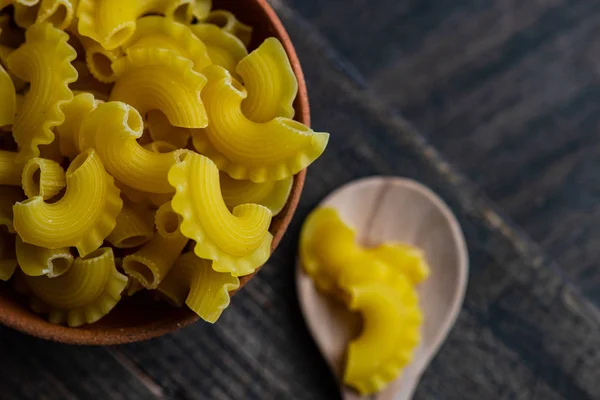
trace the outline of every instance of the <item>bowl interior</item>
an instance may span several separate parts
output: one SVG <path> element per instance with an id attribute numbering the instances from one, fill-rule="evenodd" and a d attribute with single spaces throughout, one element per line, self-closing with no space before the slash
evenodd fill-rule
<path id="1" fill-rule="evenodd" d="M 42 317 L 32 312 L 28 306 L 27 299 L 14 293 L 11 283 L 0 283 L 0 323 L 25 333 L 42 338 L 73 344 L 100 344 L 104 345 L 134 342 L 152 338 L 176 330 L 196 321 L 198 317 L 186 308 L 175 308 L 163 302 L 156 302 L 148 295 L 142 293 L 130 298 L 125 299 L 108 315 L 97 323 L 79 328 L 70 328 L 49 323 Z M 214 0 L 214 9 L 225 9 L 233 12 L 241 22 L 251 25 L 254 29 L 250 49 L 255 49 L 266 37 L 276 37 L 281 41 L 287 52 L 299 84 L 299 92 L 295 102 L 296 120 L 310 126 L 309 108 L 305 82 L 298 59 L 288 36 L 279 19 L 265 0 Z M 295 176 L 290 198 L 284 209 L 272 222 L 270 229 L 274 236 L 272 251 L 276 248 L 285 232 L 294 213 L 301 193 L 305 177 L 305 170 Z M 251 279 L 254 274 L 241 279 L 241 287 Z"/>

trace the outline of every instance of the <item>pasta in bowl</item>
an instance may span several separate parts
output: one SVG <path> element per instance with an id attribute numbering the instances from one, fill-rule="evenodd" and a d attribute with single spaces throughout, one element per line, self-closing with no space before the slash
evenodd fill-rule
<path id="1" fill-rule="evenodd" d="M 0 11 L 0 101 L 7 106 L 0 115 L 0 244 L 0 323 L 38 337 L 74 344 L 118 344 L 154 338 L 199 320 L 214 323 L 229 304 L 230 297 L 254 276 L 280 241 L 296 209 L 305 179 L 305 169 L 324 151 L 329 134 L 311 131 L 306 87 L 300 65 L 285 29 L 265 0 L 209 0 L 140 1 L 136 7 L 117 17 L 101 10 L 106 0 L 81 0 L 76 8 L 60 18 L 30 2 L 8 1 L 22 16 L 21 32 L 2 23 L 6 10 Z M 249 138 L 237 139 L 237 124 L 268 128 L 248 131 Z M 270 149 L 271 141 L 287 143 L 285 158 Z M 56 65 L 57 74 L 36 74 L 40 64 Z M 17 74 L 11 70 L 11 64 L 24 66 Z M 49 110 L 49 118 L 38 117 L 40 110 Z M 61 90 L 47 92 L 48 85 L 57 85 Z M 211 120 L 224 121 L 213 130 Z M 241 93 L 230 101 L 226 93 Z M 75 221 L 66 210 L 74 211 L 79 220 Z M 51 235 L 57 229 L 64 234 Z"/>

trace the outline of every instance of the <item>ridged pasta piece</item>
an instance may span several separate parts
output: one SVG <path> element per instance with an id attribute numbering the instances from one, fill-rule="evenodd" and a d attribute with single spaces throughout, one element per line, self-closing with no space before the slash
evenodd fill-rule
<path id="1" fill-rule="evenodd" d="M 65 104 L 62 108 L 65 118 L 64 122 L 55 129 L 60 139 L 60 150 L 63 155 L 70 158 L 74 158 L 80 151 L 78 144 L 80 131 L 83 120 L 96 108 L 99 103 L 91 93 L 81 93 L 74 96 L 72 100 Z"/>
<path id="2" fill-rule="evenodd" d="M 298 89 L 298 84 L 284 48 L 277 38 L 267 38 L 259 47 L 238 63 L 236 71 L 242 78 L 248 94 L 242 103 L 242 110 L 248 118 L 256 122 L 267 122 L 277 117 L 293 118 L 295 111 L 293 105 Z"/>
<path id="3" fill-rule="evenodd" d="M 194 250 L 199 257 L 214 260 L 213 267 L 217 272 L 228 272 L 235 276 L 243 276 L 253 272 L 269 258 L 272 236 L 268 231 L 272 217 L 270 210 L 266 207 L 254 204 L 246 204 L 235 207 L 231 214 L 222 198 L 219 181 L 219 172 L 215 164 L 208 158 L 194 153 L 188 153 L 181 157 L 182 161 L 171 168 L 168 178 L 172 186 L 176 188 L 176 192 L 171 203 L 174 210 L 183 217 L 181 232 L 196 243 Z"/>
<path id="4" fill-rule="evenodd" d="M 170 124 L 168 119 L 162 111 L 152 110 L 147 113 L 146 119 L 148 131 L 153 141 L 165 142 L 171 144 L 177 148 L 183 148 L 187 147 L 192 132 L 187 128 L 175 127 Z"/>
<path id="5" fill-rule="evenodd" d="M 29 160 L 23 168 L 22 177 L 22 186 L 24 191 L 28 198 L 40 196 L 45 200 L 50 199 L 59 193 L 64 188 L 66 184 L 64 171 L 61 165 L 54 161 L 37 157 Z"/>
<path id="6" fill-rule="evenodd" d="M 113 83 L 116 79 L 116 75 L 112 67 L 112 63 L 122 56 L 123 52 L 119 49 L 107 50 L 100 44 L 92 39 L 83 36 L 79 36 L 79 39 L 84 49 L 86 63 L 90 72 L 94 78 L 103 83 Z"/>
<path id="7" fill-rule="evenodd" d="M 166 153 L 167 153 L 178 150 L 181 146 L 177 146 L 168 142 L 164 141 L 156 140 L 158 141 L 153 141 L 142 146 L 146 149 L 155 153 L 161 154 Z"/>
<path id="8" fill-rule="evenodd" d="M 398 377 L 403 367 L 412 360 L 414 350 L 420 341 L 420 327 L 422 323 L 422 316 L 418 306 L 417 295 L 407 278 L 399 274 L 402 284 L 398 287 L 391 287 L 383 283 L 350 287 L 350 302 L 349 307 L 351 311 L 360 312 L 363 320 L 363 328 L 359 337 L 351 341 L 348 348 L 346 366 L 343 379 L 344 383 L 356 389 L 363 395 L 374 393 L 380 391 L 390 382 Z"/>
<path id="9" fill-rule="evenodd" d="M 84 256 L 98 249 L 116 225 L 116 219 L 122 208 L 122 201 L 119 195 L 119 190 L 115 187 L 113 179 L 105 170 L 98 154 L 93 150 L 87 150 L 75 158 L 67 170 L 66 175 L 66 191 L 63 197 L 55 203 L 45 203 L 41 195 L 16 204 L 13 209 L 14 213 L 14 228 L 24 241 L 37 246 L 50 248 L 69 247 L 76 247 L 80 255 Z"/>
<path id="10" fill-rule="evenodd" d="M 426 261 L 423 252 L 419 249 L 409 245 L 401 243 L 385 243 L 367 250 L 368 254 L 384 262 L 390 266 L 396 271 L 406 276 L 413 285 L 416 285 L 428 278 L 431 272 L 429 266 Z"/>
<path id="11" fill-rule="evenodd" d="M 136 109 L 125 103 L 113 101 L 101 104 L 84 119 L 80 132 L 79 149 L 95 148 L 109 173 L 115 177 L 119 182 L 138 190 L 151 193 L 171 193 L 175 191 L 169 184 L 167 177 L 170 167 L 176 163 L 177 155 L 188 150 L 178 150 L 173 152 L 158 154 L 144 148 L 135 140 L 143 135 L 143 120 Z"/>
<path id="12" fill-rule="evenodd" d="M 49 249 L 28 244 L 23 242 L 21 238 L 17 236 L 16 243 L 16 256 L 20 267 L 24 274 L 31 276 L 40 276 L 44 275 L 50 278 L 54 278 L 66 273 L 73 263 L 74 258 L 68 247 L 53 249 Z"/>
<path id="13" fill-rule="evenodd" d="M 143 285 L 140 282 L 133 278 L 129 278 L 128 284 L 124 292 L 127 296 L 132 296 L 137 293 L 145 289 Z"/>
<path id="14" fill-rule="evenodd" d="M 192 11 L 194 17 L 200 21 L 205 20 L 209 15 L 212 8 L 212 0 L 194 0 Z"/>
<path id="15" fill-rule="evenodd" d="M 210 24 L 216 25 L 224 31 L 229 33 L 237 37 L 247 47 L 251 41 L 253 28 L 239 21 L 235 15 L 231 12 L 226 10 L 213 10 L 203 22 Z"/>
<path id="16" fill-rule="evenodd" d="M 40 158 L 54 161 L 61 164 L 65 161 L 65 157 L 61 154 L 60 148 L 59 137 L 55 136 L 54 141 L 49 144 L 41 145 L 39 146 L 40 154 Z"/>
<path id="17" fill-rule="evenodd" d="M 190 27 L 193 33 L 203 41 L 206 45 L 208 54 L 213 64 L 220 66 L 235 74 L 236 67 L 239 61 L 249 54 L 246 47 L 237 37 L 219 28 L 217 25 L 201 23 L 191 25 Z"/>
<path id="18" fill-rule="evenodd" d="M 15 251 L 15 235 L 8 232 L 7 230 L 0 227 L 0 281 L 8 281 L 13 275 L 17 267 L 17 261 Z"/>
<path id="19" fill-rule="evenodd" d="M 111 50 L 123 45 L 135 32 L 137 19 L 146 14 L 160 14 L 182 22 L 190 22 L 193 17 L 193 0 L 130 0 L 126 1 L 118 0 L 80 0 L 77 12 L 79 32 L 83 35 L 91 38 L 100 43 L 104 48 Z"/>
<path id="20" fill-rule="evenodd" d="M 231 209 L 239 205 L 252 203 L 262 205 L 270 209 L 274 216 L 280 213 L 287 201 L 293 184 L 293 177 L 289 177 L 279 181 L 270 181 L 262 183 L 257 183 L 247 180 L 236 180 L 230 177 L 225 173 L 220 173 L 220 182 L 221 190 L 225 204 Z"/>
<path id="21" fill-rule="evenodd" d="M 211 267 L 212 261 L 199 258 L 192 252 L 188 252 L 178 258 L 173 268 L 156 290 L 173 305 L 180 307 L 185 303 L 193 311 L 204 320 L 210 323 L 215 323 L 230 303 L 230 291 L 238 289 L 240 284 L 239 279 L 230 274 L 217 272 Z"/>
<path id="22" fill-rule="evenodd" d="M 101 248 L 85 257 L 77 258 L 66 273 L 56 278 L 49 278 L 45 276 L 32 277 L 24 275 L 24 280 L 31 294 L 31 307 L 35 312 L 48 314 L 48 319 L 51 323 L 60 324 L 65 323 L 71 327 L 75 327 L 96 322 L 111 311 L 121 299 L 121 295 L 128 282 L 127 277 L 117 271 L 112 248 Z"/>
<path id="23" fill-rule="evenodd" d="M 152 223 L 152 215 L 149 210 L 141 207 L 137 207 L 132 204 L 125 202 L 120 214 L 117 217 L 116 226 L 106 239 L 110 243 L 117 248 L 130 248 L 140 246 L 151 240 L 154 235 L 154 227 Z"/>
<path id="24" fill-rule="evenodd" d="M 23 192 L 20 187 L 10 186 L 0 186 L 0 228 L 5 227 L 7 231 L 11 233 L 15 233 L 13 225 L 13 205 L 17 202 L 24 200 L 25 196 Z"/>
<path id="25" fill-rule="evenodd" d="M 170 50 L 178 55 L 186 58 L 192 61 L 194 70 L 200 72 L 207 66 L 212 64 L 205 45 L 191 30 L 188 26 L 177 22 L 171 19 L 160 16 L 149 16 L 138 19 L 137 23 L 137 27 L 135 32 L 123 46 L 123 50 L 127 52 L 131 50 L 142 49 L 161 48 Z"/>
<path id="26" fill-rule="evenodd" d="M 42 0 L 30 6 L 17 3 L 14 8 L 14 19 L 17 25 L 23 28 L 28 28 L 35 23 L 48 22 L 57 28 L 63 30 L 67 28 L 71 23 L 75 15 L 76 0 Z"/>
<path id="27" fill-rule="evenodd" d="M 329 134 L 317 132 L 294 120 L 278 117 L 266 123 L 257 123 L 250 120 L 242 113 L 241 104 L 247 95 L 246 91 L 224 68 L 213 65 L 202 71 L 210 80 L 202 92 L 202 97 L 206 106 L 206 110 L 211 124 L 205 129 L 193 132 L 192 136 L 193 144 L 197 151 L 211 158 L 220 169 L 236 179 L 249 179 L 258 183 L 267 181 L 284 179 L 297 173 L 308 166 L 322 154 L 329 139 Z"/>
<path id="28" fill-rule="evenodd" d="M 171 269 L 188 242 L 188 238 L 183 235 L 180 231 L 181 218 L 173 210 L 170 203 L 166 203 L 158 209 L 155 218 L 156 227 L 158 231 L 154 238 L 138 251 L 125 257 L 123 261 L 123 269 L 130 276 L 137 280 L 147 289 L 155 289 L 165 277 Z"/>
<path id="29" fill-rule="evenodd" d="M 27 87 L 27 82 L 19 78 L 9 70 L 7 70 L 8 75 L 11 80 L 15 90 L 18 93 L 23 91 Z M 9 55 L 15 50 L 6 46 L 0 45 L 0 66 L 7 68 L 8 66 L 8 61 Z M 16 112 L 19 108 L 17 107 Z"/>
<path id="30" fill-rule="evenodd" d="M 113 63 L 113 68 L 118 78 L 112 91 L 110 99 L 124 102 L 134 107 L 143 115 L 152 110 L 159 110 L 163 112 L 173 126 L 188 128 L 201 128 L 207 126 L 208 121 L 205 109 L 200 93 L 206 82 L 206 78 L 192 69 L 192 62 L 167 49 L 146 48 L 129 51 L 127 55 Z"/>
<path id="31" fill-rule="evenodd" d="M 16 91 L 12 79 L 6 70 L 0 64 L 0 126 L 12 125 L 14 121 L 16 112 Z"/>
<path id="32" fill-rule="evenodd" d="M 86 62 L 78 59 L 73 62 L 73 66 L 77 69 L 80 75 L 77 81 L 70 85 L 75 95 L 83 93 L 88 93 L 94 96 L 97 101 L 108 101 L 112 87 L 112 84 L 100 82 L 90 72 Z"/>
<path id="33" fill-rule="evenodd" d="M 68 35 L 47 23 L 42 23 L 31 26 L 26 33 L 26 43 L 18 49 L 11 53 L 8 59 L 8 68 L 20 78 L 30 82 L 30 91 L 26 94 L 23 106 L 16 116 L 13 128 L 13 134 L 20 147 L 19 161 L 24 162 L 33 157 L 39 156 L 39 145 L 51 143 L 55 138 L 51 128 L 63 124 L 64 118 L 61 106 L 71 100 L 74 95 L 67 85 L 77 80 L 77 72 L 70 63 L 76 56 L 75 50 L 67 43 Z"/>
<path id="34" fill-rule="evenodd" d="M 0 150 L 0 185 L 21 186 L 21 177 L 23 168 L 23 164 L 17 161 L 18 153 L 4 150 Z"/>

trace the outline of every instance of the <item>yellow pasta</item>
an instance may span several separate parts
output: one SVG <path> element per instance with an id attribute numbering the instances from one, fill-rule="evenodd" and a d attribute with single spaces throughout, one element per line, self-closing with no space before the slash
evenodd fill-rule
<path id="1" fill-rule="evenodd" d="M 183 217 L 181 232 L 196 243 L 194 250 L 199 257 L 214 260 L 213 267 L 217 272 L 228 272 L 235 276 L 247 275 L 253 272 L 269 258 L 272 236 L 268 231 L 272 215 L 268 208 L 254 204 L 246 204 L 235 207 L 232 213 L 227 209 L 221 194 L 218 169 L 212 161 L 206 157 L 192 153 L 181 155 L 182 161 L 171 168 L 168 178 L 170 183 L 177 189 L 171 203 L 174 210 Z"/>
<path id="2" fill-rule="evenodd" d="M 271 210 L 273 216 L 279 214 L 285 205 L 290 194 L 293 183 L 293 177 L 289 177 L 279 181 L 270 181 L 262 183 L 257 183 L 247 180 L 234 180 L 225 173 L 220 173 L 220 180 L 221 189 L 224 201 L 228 208 L 232 209 L 239 205 L 251 203 L 263 205 Z"/>
<path id="3" fill-rule="evenodd" d="M 48 314 L 48 320 L 52 323 L 58 324 L 66 322 L 70 327 L 77 327 L 86 323 L 90 324 L 95 322 L 111 311 L 120 300 L 122 292 L 127 284 L 128 278 L 117 271 L 112 249 L 108 248 L 101 248 L 88 255 L 87 257 L 77 258 L 66 273 L 56 278 L 49 278 L 45 276 L 23 276 L 27 287 L 31 293 L 31 307 L 36 312 Z"/>
<path id="4" fill-rule="evenodd" d="M 213 24 L 222 29 L 222 30 L 238 37 L 245 46 L 248 46 L 251 40 L 253 28 L 252 27 L 241 22 L 237 18 L 232 12 L 225 10 L 212 10 L 204 22 L 208 24 Z"/>
<path id="5" fill-rule="evenodd" d="M 49 249 L 28 244 L 23 242 L 21 238 L 17 236 L 16 243 L 16 256 L 20 267 L 24 274 L 31 276 L 40 276 L 44 275 L 50 278 L 54 278 L 66 273 L 73 263 L 74 258 L 68 247 L 53 249 Z"/>
<path id="6" fill-rule="evenodd" d="M 346 368 L 344 374 L 344 383 L 358 390 L 363 395 L 377 392 L 384 388 L 388 383 L 397 378 L 403 367 L 411 361 L 414 351 L 420 340 L 420 326 L 422 322 L 422 316 L 419 309 L 415 290 L 404 276 L 399 275 L 402 284 L 398 287 L 391 287 L 383 283 L 350 287 L 350 299 L 349 309 L 362 314 L 363 324 L 362 332 L 359 337 L 350 342 L 347 354 Z"/>
<path id="7" fill-rule="evenodd" d="M 0 150 L 0 185 L 21 186 L 21 177 L 23 166 L 24 165 L 16 161 L 19 153 L 2 150 Z"/>
<path id="8" fill-rule="evenodd" d="M 138 281 L 147 289 L 155 289 L 166 276 L 185 247 L 189 239 L 180 232 L 180 227 L 181 219 L 173 210 L 170 203 L 166 203 L 157 210 L 155 219 L 156 225 L 158 231 L 154 238 L 138 251 L 125 257 L 123 261 L 123 268 L 126 273 Z"/>
<path id="9" fill-rule="evenodd" d="M 8 232 L 15 233 L 13 225 L 13 206 L 16 202 L 21 201 L 25 199 L 23 192 L 20 187 L 8 186 L 0 186 L 0 231 L 4 225 Z"/>
<path id="10" fill-rule="evenodd" d="M 157 110 L 152 110 L 147 113 L 147 129 L 153 141 L 165 142 L 171 144 L 177 148 L 184 148 L 186 147 L 191 136 L 191 131 L 187 128 L 175 127 L 170 124 L 165 114 Z M 164 151 L 157 151 L 162 153 Z"/>
<path id="11" fill-rule="evenodd" d="M 250 120 L 242 112 L 241 103 L 248 96 L 246 91 L 224 68 L 212 65 L 202 72 L 209 78 L 209 82 L 203 90 L 202 95 L 211 124 L 205 129 L 193 133 L 193 144 L 197 151 L 211 158 L 220 169 L 236 179 L 249 179 L 255 182 L 264 182 L 270 180 L 281 180 L 297 173 L 309 165 L 322 154 L 328 142 L 329 134 L 317 132 L 294 120 L 278 117 L 266 123 L 257 123 Z"/>
<path id="12" fill-rule="evenodd" d="M 27 162 L 23 168 L 22 179 L 22 186 L 24 191 L 28 198 L 40 196 L 45 200 L 50 199 L 59 193 L 66 185 L 64 171 L 60 164 L 54 161 L 41 158 L 32 158 Z"/>
<path id="13" fill-rule="evenodd" d="M 205 45 L 191 30 L 188 26 L 167 18 L 160 16 L 147 16 L 138 20 L 136 30 L 126 43 L 123 44 L 123 49 L 127 52 L 131 50 L 140 49 L 162 48 L 171 50 L 178 55 L 186 58 L 192 61 L 194 70 L 200 72 L 207 66 L 212 64 Z"/>
<path id="14" fill-rule="evenodd" d="M 197 19 L 201 21 L 205 20 L 209 15 L 212 8 L 212 0 L 194 0 L 194 2 L 192 10 L 193 16 Z"/>
<path id="15" fill-rule="evenodd" d="M 107 50 L 100 44 L 89 38 L 80 35 L 79 39 L 83 46 L 85 53 L 85 59 L 89 70 L 93 77 L 99 81 L 105 83 L 113 83 L 116 79 L 116 75 L 112 67 L 112 63 L 122 56 L 122 51 L 119 49 Z"/>
<path id="16" fill-rule="evenodd" d="M 267 122 L 277 117 L 293 118 L 295 112 L 293 105 L 298 89 L 298 84 L 284 48 L 277 38 L 268 38 L 253 52 L 239 62 L 236 71 L 242 78 L 248 94 L 242 103 L 242 110 L 248 118 L 256 122 Z"/>
<path id="17" fill-rule="evenodd" d="M 26 87 L 28 83 L 19 78 L 9 70 L 5 72 L 7 72 L 11 80 L 13 85 L 16 92 L 22 92 Z M 8 58 L 11 53 L 15 50 L 6 46 L 0 45 L 0 67 L 3 66 L 7 67 L 8 63 Z M 15 110 L 18 111 L 18 106 Z M 6 90 L 5 88 L 1 90 Z"/>
<path id="18" fill-rule="evenodd" d="M 55 139 L 50 144 L 44 145 L 39 145 L 40 154 L 40 158 L 54 161 L 61 164 L 65 161 L 65 159 L 60 150 L 59 138 L 55 134 Z"/>
<path id="19" fill-rule="evenodd" d="M 179 146 L 174 145 L 165 141 L 164 141 L 156 140 L 158 141 L 153 141 L 142 146 L 146 149 L 155 153 L 160 153 L 158 154 L 167 153 L 178 150 Z"/>
<path id="20" fill-rule="evenodd" d="M 136 109 L 123 102 L 110 102 L 101 104 L 84 119 L 79 136 L 79 149 L 95 148 L 103 162 L 108 172 L 120 182 L 130 187 L 141 191 L 153 193 L 171 193 L 175 190 L 169 185 L 167 177 L 170 167 L 176 163 L 177 156 L 188 150 L 179 150 L 168 153 L 155 153 L 142 147 L 136 140 L 143 135 L 143 121 Z"/>
<path id="21" fill-rule="evenodd" d="M 193 17 L 192 0 L 130 0 L 126 1 L 118 0 L 80 0 L 76 15 L 79 19 L 78 28 L 80 34 L 91 38 L 100 43 L 104 48 L 111 50 L 123 45 L 135 32 L 137 19 L 146 14 L 160 14 L 184 22 L 189 22 Z"/>
<path id="22" fill-rule="evenodd" d="M 6 70 L 0 64 L 0 127 L 13 124 L 16 112 L 16 93 L 14 85 L 10 76 Z"/>
<path id="23" fill-rule="evenodd" d="M 129 278 L 128 284 L 124 292 L 127 296 L 132 296 L 137 293 L 145 289 L 143 285 L 133 278 Z"/>
<path id="24" fill-rule="evenodd" d="M 239 288 L 239 279 L 229 274 L 214 271 L 211 266 L 212 262 L 198 257 L 192 252 L 188 252 L 178 258 L 173 268 L 156 290 L 170 302 L 176 306 L 181 307 L 184 303 L 204 320 L 210 323 L 215 323 L 230 302 L 230 292 Z"/>
<path id="25" fill-rule="evenodd" d="M 15 253 L 15 235 L 10 233 L 4 229 L 0 229 L 0 281 L 8 281 L 13 275 L 17 267 L 17 261 Z"/>
<path id="26" fill-rule="evenodd" d="M 73 20 L 75 14 L 76 0 L 42 0 L 32 5 L 27 5 L 16 3 L 14 13 L 14 19 L 17 25 L 23 28 L 27 28 L 36 23 L 45 22 L 49 22 L 57 28 L 63 30 L 69 26 Z"/>
<path id="27" fill-rule="evenodd" d="M 126 203 L 125 202 L 121 212 L 117 217 L 116 226 L 106 239 L 110 243 L 117 248 L 130 248 L 140 246 L 149 241 L 154 235 L 154 227 L 152 223 L 152 215 L 149 210 Z"/>
<path id="28" fill-rule="evenodd" d="M 221 29 L 217 26 L 212 24 L 206 24 L 202 23 L 189 26 L 193 33 L 201 39 L 206 45 L 208 54 L 213 64 L 218 65 L 226 69 L 231 73 L 235 73 L 237 63 L 249 54 L 246 47 L 237 37 Z"/>
<path id="29" fill-rule="evenodd" d="M 385 243 L 373 248 L 367 250 L 368 254 L 384 262 L 393 268 L 395 272 L 405 275 L 414 286 L 428 278 L 431 272 L 429 266 L 425 260 L 423 252 L 415 247 L 400 243 Z"/>
<path id="30" fill-rule="evenodd" d="M 79 134 L 83 120 L 96 108 L 99 103 L 91 93 L 80 93 L 62 107 L 65 118 L 64 122 L 55 129 L 60 140 L 60 150 L 63 155 L 73 159 L 80 152 L 79 145 Z"/>
<path id="31" fill-rule="evenodd" d="M 143 116 L 150 110 L 159 110 L 163 112 L 173 126 L 188 128 L 201 128 L 207 126 L 208 120 L 200 92 L 206 83 L 206 78 L 192 69 L 192 62 L 167 49 L 148 48 L 129 51 L 126 57 L 121 58 L 113 64 L 113 68 L 118 78 L 112 91 L 110 99 L 124 102 L 136 108 Z"/>
<path id="32" fill-rule="evenodd" d="M 62 198 L 53 204 L 45 203 L 41 195 L 16 204 L 13 209 L 14 213 L 14 228 L 24 241 L 37 246 L 50 248 L 69 247 L 76 247 L 80 255 L 84 256 L 99 248 L 104 240 L 116 226 L 116 219 L 122 208 L 122 201 L 119 196 L 119 191 L 115 186 L 112 177 L 106 172 L 98 155 L 94 150 L 88 150 L 75 158 L 66 172 L 66 192 Z"/>
<path id="33" fill-rule="evenodd" d="M 19 161 L 24 162 L 31 158 L 39 155 L 39 145 L 52 143 L 54 136 L 51 129 L 63 123 L 64 115 L 60 108 L 64 104 L 72 99 L 73 95 L 67 85 L 77 79 L 77 73 L 70 63 L 76 56 L 75 50 L 67 43 L 68 35 L 47 23 L 39 23 L 29 28 L 26 33 L 26 43 L 18 49 L 11 53 L 8 59 L 8 68 L 20 78 L 30 82 L 30 91 L 26 94 L 24 104 L 16 116 L 13 128 L 13 134 L 20 147 Z"/>

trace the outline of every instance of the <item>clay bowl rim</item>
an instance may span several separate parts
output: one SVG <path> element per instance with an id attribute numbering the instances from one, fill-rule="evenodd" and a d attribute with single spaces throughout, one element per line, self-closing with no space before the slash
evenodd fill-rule
<path id="1" fill-rule="evenodd" d="M 172 318 L 163 318 L 155 323 L 145 326 L 106 327 L 97 324 L 87 325 L 80 328 L 73 328 L 49 323 L 45 318 L 32 312 L 21 299 L 15 306 L 15 300 L 10 298 L 10 294 L 2 293 L 0 297 L 0 324 L 35 337 L 67 344 L 84 345 L 112 345 L 138 342 L 161 336 L 168 333 L 176 331 L 199 320 L 196 314 L 186 309 L 185 311 L 169 306 L 177 316 Z M 266 37 L 270 36 L 278 38 L 284 46 L 298 81 L 298 93 L 295 103 L 296 115 L 294 119 L 310 127 L 310 114 L 308 97 L 305 79 L 296 52 L 287 32 L 275 12 L 266 0 L 244 0 L 249 3 L 254 3 L 251 7 L 256 8 L 257 19 L 263 21 L 268 25 Z M 271 230 L 274 236 L 271 248 L 271 253 L 277 248 L 292 219 L 297 207 L 303 187 L 306 175 L 306 170 L 302 170 L 294 177 L 294 181 L 289 199 L 281 213 L 272 221 Z M 240 279 L 240 290 L 260 269 L 251 274 Z M 223 0 L 219 3 L 227 4 L 227 0 Z M 8 308 L 4 306 L 3 302 L 9 304 Z M 132 312 L 133 308 L 125 311 Z"/>

